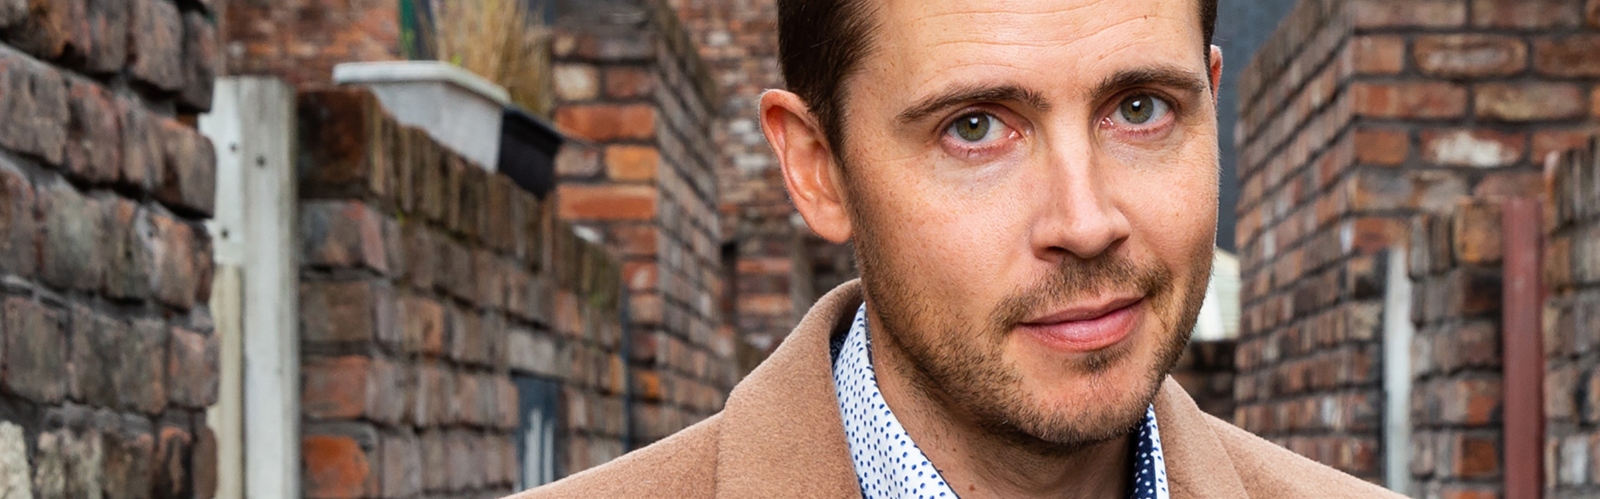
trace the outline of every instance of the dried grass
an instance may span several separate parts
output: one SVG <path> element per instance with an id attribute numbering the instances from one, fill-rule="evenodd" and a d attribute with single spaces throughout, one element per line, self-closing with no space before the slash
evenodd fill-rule
<path id="1" fill-rule="evenodd" d="M 507 89 L 513 102 L 538 115 L 547 115 L 551 106 L 549 31 L 537 17 L 529 14 L 525 0 L 434 0 L 431 36 L 438 60 L 449 62 L 480 75 Z"/>

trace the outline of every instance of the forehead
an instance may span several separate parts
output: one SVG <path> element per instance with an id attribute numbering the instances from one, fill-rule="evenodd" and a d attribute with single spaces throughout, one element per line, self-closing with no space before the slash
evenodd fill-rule
<path id="1" fill-rule="evenodd" d="M 1011 79 L 1038 78 L 1059 83 L 1100 78 L 1110 72 L 1132 67 L 1156 65 L 1203 68 L 1205 51 L 1197 0 L 989 0 L 978 2 L 959 0 L 878 0 L 875 10 L 874 48 L 862 61 L 862 70 L 876 80 L 885 77 L 900 83 L 890 93 L 910 92 L 951 81 L 1001 76 Z"/>

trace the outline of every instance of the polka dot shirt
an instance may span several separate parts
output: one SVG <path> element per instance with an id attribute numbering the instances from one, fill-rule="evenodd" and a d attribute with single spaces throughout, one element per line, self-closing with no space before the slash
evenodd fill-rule
<path id="1" fill-rule="evenodd" d="M 911 438 L 882 398 L 871 362 L 870 343 L 864 305 L 859 308 L 851 328 L 841 343 L 835 343 L 834 377 L 836 390 L 853 464 L 864 499 L 897 498 L 911 499 L 956 498 L 956 494 Z M 1168 485 L 1155 412 L 1151 406 L 1134 442 L 1134 475 L 1132 479 L 1132 499 L 1169 499 Z"/>

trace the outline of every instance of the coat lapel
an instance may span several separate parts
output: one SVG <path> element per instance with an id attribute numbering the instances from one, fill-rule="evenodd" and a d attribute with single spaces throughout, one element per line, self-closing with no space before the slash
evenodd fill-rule
<path id="1" fill-rule="evenodd" d="M 862 303 L 859 282 L 853 281 L 833 290 L 819 301 L 776 351 L 731 392 L 725 407 L 718 445 L 717 497 L 860 497 L 859 487 L 850 458 L 832 379 L 829 341 L 835 324 Z"/>
<path id="2" fill-rule="evenodd" d="M 1154 402 L 1172 499 L 1209 498 L 1246 498 L 1248 495 L 1227 451 L 1208 419 L 1178 383 L 1169 377 L 1164 382 Z"/>

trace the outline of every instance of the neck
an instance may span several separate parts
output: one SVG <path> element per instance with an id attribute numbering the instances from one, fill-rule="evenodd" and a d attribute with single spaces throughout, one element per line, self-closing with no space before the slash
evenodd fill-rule
<path id="1" fill-rule="evenodd" d="M 871 344 L 873 366 L 881 393 L 896 417 L 953 490 L 964 499 L 1009 498 L 1126 498 L 1132 474 L 1129 434 L 1109 441 L 1087 444 L 1069 453 L 1045 452 L 1016 443 L 1014 439 L 995 434 L 977 424 L 955 404 L 931 393 L 911 379 L 912 370 L 888 334 L 877 334 Z"/>

